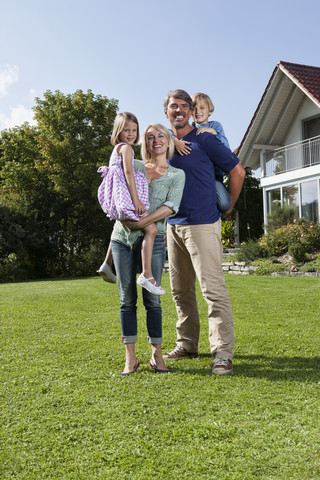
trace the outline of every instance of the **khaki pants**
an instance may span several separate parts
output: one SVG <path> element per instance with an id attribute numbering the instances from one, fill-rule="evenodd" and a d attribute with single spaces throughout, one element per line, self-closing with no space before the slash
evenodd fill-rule
<path id="1" fill-rule="evenodd" d="M 198 278 L 203 296 L 208 305 L 209 335 L 210 348 L 212 355 L 219 351 L 219 356 L 225 359 L 233 359 L 233 348 L 235 343 L 233 319 L 230 301 L 223 273 L 222 265 L 221 220 L 212 224 L 196 225 L 168 225 L 167 232 L 167 239 L 170 279 L 172 294 L 176 307 L 178 318 L 176 326 L 177 334 L 177 345 L 183 347 L 190 352 L 197 353 L 200 329 L 199 317 L 196 299 L 195 287 L 196 277 Z"/>

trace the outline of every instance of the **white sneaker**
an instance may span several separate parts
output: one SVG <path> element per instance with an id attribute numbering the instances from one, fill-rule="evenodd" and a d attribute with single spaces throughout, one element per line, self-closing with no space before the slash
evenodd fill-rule
<path id="1" fill-rule="evenodd" d="M 163 295 L 165 294 L 165 290 L 160 286 L 159 287 L 156 283 L 154 284 L 149 281 L 154 278 L 152 277 L 148 278 L 148 279 L 141 274 L 140 275 L 137 280 L 137 284 L 142 287 L 149 291 L 151 293 L 157 295 Z"/>
<path id="2" fill-rule="evenodd" d="M 97 271 L 97 273 L 98 273 L 102 276 L 103 280 L 109 283 L 116 283 L 116 278 L 108 264 L 104 263 L 103 263 Z"/>

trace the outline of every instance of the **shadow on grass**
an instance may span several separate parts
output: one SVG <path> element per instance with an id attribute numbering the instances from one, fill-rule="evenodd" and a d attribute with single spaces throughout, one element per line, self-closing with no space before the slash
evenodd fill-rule
<path id="1" fill-rule="evenodd" d="M 282 357 L 259 355 L 236 355 L 233 362 L 234 366 L 232 376 L 240 377 L 259 378 L 265 378 L 272 381 L 285 380 L 298 381 L 316 383 L 320 382 L 320 357 L 315 357 L 309 358 L 294 356 L 296 357 Z M 184 373 L 207 376 L 211 374 L 210 364 L 206 367 L 198 368 L 190 361 L 189 366 L 184 359 L 183 364 L 179 362 L 175 363 L 174 370 L 177 374 L 179 370 L 178 366 L 183 365 Z M 212 356 L 209 354 L 200 354 L 197 358 L 210 358 L 211 363 Z"/>
<path id="2" fill-rule="evenodd" d="M 60 282 L 81 281 L 91 279 L 101 279 L 101 276 L 98 274 L 92 274 L 87 276 L 73 277 L 47 277 L 35 279 L 29 279 L 9 281 L 4 282 L 0 282 L 0 285 L 11 284 L 24 284 L 39 283 Z"/>
<path id="3" fill-rule="evenodd" d="M 302 381 L 319 382 L 320 378 L 320 357 L 304 357 L 294 356 L 296 357 L 255 355 L 237 355 L 235 358 L 235 362 L 234 375 L 238 376 L 255 377 L 263 377 L 272 380 L 285 380 Z"/>

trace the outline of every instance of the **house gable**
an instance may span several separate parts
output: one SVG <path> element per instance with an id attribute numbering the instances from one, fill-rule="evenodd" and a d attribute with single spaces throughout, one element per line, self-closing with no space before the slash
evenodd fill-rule
<path id="1" fill-rule="evenodd" d="M 260 154 L 262 147 L 271 150 L 285 145 L 295 122 L 298 117 L 300 111 L 305 108 L 306 102 L 309 104 L 310 110 L 314 114 L 320 113 L 320 68 L 279 61 L 271 76 L 269 81 L 247 130 L 239 147 L 236 151 L 244 167 L 249 167 L 256 170 L 260 165 Z"/>
<path id="2" fill-rule="evenodd" d="M 320 68 L 280 61 L 274 70 L 257 108 L 240 145 L 236 152 L 243 166 L 253 169 L 261 168 L 261 175 L 260 184 L 262 188 L 264 217 L 264 223 L 267 224 L 268 214 L 276 211 L 275 207 L 288 205 L 293 208 L 297 217 L 303 217 L 313 221 L 320 221 Z"/>

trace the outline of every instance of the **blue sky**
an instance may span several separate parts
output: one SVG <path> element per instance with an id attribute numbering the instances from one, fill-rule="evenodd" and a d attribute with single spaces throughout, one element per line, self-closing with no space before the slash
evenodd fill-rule
<path id="1" fill-rule="evenodd" d="M 263 2 L 255 0 L 225 0 L 221 2 L 189 0 L 45 0 L 11 0 L 1 5 L 0 28 L 0 130 L 31 120 L 34 97 L 41 97 L 46 90 L 59 90 L 65 94 L 72 93 L 79 89 L 119 100 L 119 111 L 131 111 L 138 117 L 142 131 L 151 121 L 169 125 L 163 114 L 162 100 L 170 89 L 184 88 L 188 93 L 205 92 L 211 97 L 215 106 L 213 118 L 222 122 L 232 150 L 239 145 L 278 60 L 320 66 L 319 35 L 320 1 L 316 0 L 271 0 Z"/>

